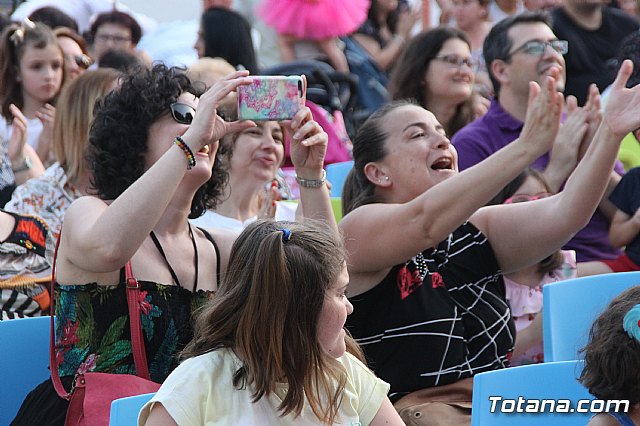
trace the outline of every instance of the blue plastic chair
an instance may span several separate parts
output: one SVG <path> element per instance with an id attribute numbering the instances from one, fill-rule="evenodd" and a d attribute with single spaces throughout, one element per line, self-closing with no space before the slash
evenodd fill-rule
<path id="1" fill-rule="evenodd" d="M 148 393 L 119 399 L 112 401 L 110 413 L 110 419 L 109 426 L 133 426 L 138 424 L 138 415 L 141 409 L 156 393 Z"/>
<path id="2" fill-rule="evenodd" d="M 50 376 L 49 367 L 49 350 L 50 316 L 15 319 L 0 321 L 0 366 L 2 366 L 2 384 L 0 388 L 0 426 L 8 425 L 14 418 L 27 394 Z"/>
<path id="3" fill-rule="evenodd" d="M 545 361 L 562 361 L 579 359 L 578 350 L 584 346 L 587 342 L 589 331 L 593 322 L 596 318 L 616 296 L 626 289 L 640 284 L 640 272 L 624 272 L 590 276 L 543 285 L 543 329 L 544 357 Z"/>
<path id="4" fill-rule="evenodd" d="M 330 193 L 331 197 L 341 197 L 344 183 L 349 172 L 353 167 L 354 163 L 353 161 L 348 161 L 344 162 L 333 163 L 326 166 L 327 180 L 331 183 L 332 187 Z"/>
<path id="5" fill-rule="evenodd" d="M 518 400 L 520 396 L 528 401 L 520 403 L 522 408 L 534 403 L 530 400 L 537 399 L 571 400 L 571 408 L 576 408 L 578 399 L 594 399 L 577 380 L 583 366 L 582 361 L 566 361 L 560 362 L 527 365 L 481 373 L 474 376 L 472 408 L 472 426 L 513 426 L 546 426 L 553 425 L 574 426 L 584 426 L 589 420 L 592 414 L 588 413 L 551 413 L 546 402 L 544 413 L 518 412 Z M 490 412 L 493 404 L 495 413 Z M 503 410 L 512 412 L 500 412 L 500 406 Z M 504 400 L 512 400 L 517 402 L 513 403 Z M 499 399 L 489 397 L 499 397 L 503 399 Z M 582 409 L 589 406 L 582 405 Z"/>

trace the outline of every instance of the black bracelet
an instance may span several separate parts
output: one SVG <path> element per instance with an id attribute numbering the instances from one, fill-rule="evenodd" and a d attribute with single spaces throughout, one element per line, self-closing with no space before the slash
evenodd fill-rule
<path id="1" fill-rule="evenodd" d="M 181 148 L 185 154 L 187 158 L 188 163 L 187 165 L 187 169 L 192 169 L 196 164 L 195 156 L 190 148 L 186 143 L 180 136 L 176 136 L 174 142 L 177 146 Z"/>

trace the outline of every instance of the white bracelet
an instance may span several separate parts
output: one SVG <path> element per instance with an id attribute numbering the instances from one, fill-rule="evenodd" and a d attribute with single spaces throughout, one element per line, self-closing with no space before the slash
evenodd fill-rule
<path id="1" fill-rule="evenodd" d="M 309 188 L 318 188 L 323 186 L 326 182 L 326 170 L 322 169 L 322 175 L 320 179 L 306 179 L 296 176 L 296 180 L 300 187 Z"/>

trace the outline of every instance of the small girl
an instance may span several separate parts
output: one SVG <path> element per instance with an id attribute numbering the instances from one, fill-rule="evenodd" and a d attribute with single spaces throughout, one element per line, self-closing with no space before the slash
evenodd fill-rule
<path id="1" fill-rule="evenodd" d="M 573 278 L 577 276 L 576 256 L 574 250 L 559 250 L 535 265 L 504 275 L 506 295 L 516 327 L 517 333 L 511 365 L 521 365 L 543 362 L 542 325 L 542 286 L 549 283 Z M 553 195 L 540 172 L 530 168 L 523 172 L 505 187 L 489 204 L 508 204 L 532 201 Z"/>
<path id="2" fill-rule="evenodd" d="M 349 35 L 357 29 L 366 19 L 370 0 L 266 0 L 261 4 L 260 12 L 265 22 L 274 28 L 278 34 L 278 43 L 283 61 L 288 62 L 296 59 L 294 48 L 295 43 L 301 40 L 309 40 L 314 42 L 317 46 L 328 58 L 330 63 L 339 72 L 350 72 L 345 55 L 336 43 L 338 37 Z"/>
<path id="3" fill-rule="evenodd" d="M 585 364 L 579 380 L 596 398 L 603 400 L 629 400 L 628 412 L 613 412 L 596 414 L 589 422 L 588 426 L 613 426 L 618 425 L 627 426 L 640 425 L 640 285 L 626 290 L 616 297 L 594 322 L 590 331 L 588 344 L 582 349 Z"/>
<path id="4" fill-rule="evenodd" d="M 0 120 L 0 136 L 7 142 L 12 132 L 15 115 L 9 106 L 14 105 L 27 117 L 27 144 L 34 148 L 42 161 L 48 163 L 55 109 L 52 105 L 61 88 L 64 76 L 64 55 L 52 30 L 46 25 L 25 20 L 22 24 L 13 24 L 6 28 L 0 37 L 0 111 L 4 120 Z"/>

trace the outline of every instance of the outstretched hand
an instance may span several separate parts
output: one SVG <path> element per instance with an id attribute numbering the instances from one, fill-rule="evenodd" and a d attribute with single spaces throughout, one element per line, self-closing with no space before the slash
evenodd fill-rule
<path id="1" fill-rule="evenodd" d="M 317 122 L 313 120 L 311 110 L 307 107 L 302 107 L 296 114 L 292 120 L 283 122 L 284 126 L 289 130 L 291 137 L 290 154 L 292 163 L 295 167 L 298 174 L 301 175 L 301 171 L 317 172 L 323 168 L 328 142 L 328 135 Z M 310 178 L 314 178 L 312 174 Z"/>
<path id="2" fill-rule="evenodd" d="M 615 80 L 612 84 L 610 93 L 607 102 L 607 107 L 604 114 L 604 122 L 617 137 L 622 138 L 630 132 L 640 127 L 640 84 L 630 88 L 626 88 L 626 84 L 633 71 L 633 62 L 627 59 L 622 64 Z"/>
<path id="3" fill-rule="evenodd" d="M 562 93 L 556 90 L 556 80 L 554 76 L 547 76 L 544 81 L 541 88 L 536 82 L 529 82 L 529 96 L 527 112 L 522 132 L 519 139 L 526 141 L 527 145 L 535 150 L 541 155 L 550 150 L 557 135 L 560 127 L 560 118 L 564 102 Z"/>
<path id="4" fill-rule="evenodd" d="M 225 97 L 242 85 L 248 85 L 252 82 L 248 71 L 243 70 L 229 74 L 209 88 L 199 99 L 198 107 L 192 123 L 183 137 L 190 147 L 194 152 L 199 150 L 206 145 L 216 143 L 224 136 L 229 133 L 240 132 L 248 128 L 256 126 L 255 122 L 246 120 L 227 122 L 217 115 L 217 109 Z"/>

